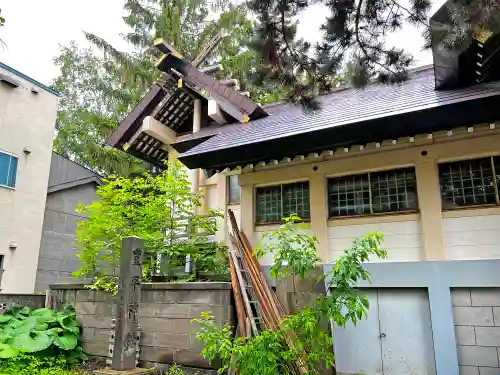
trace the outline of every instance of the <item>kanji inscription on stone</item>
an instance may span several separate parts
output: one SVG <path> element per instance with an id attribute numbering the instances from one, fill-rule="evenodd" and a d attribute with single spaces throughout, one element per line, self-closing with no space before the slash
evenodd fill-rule
<path id="1" fill-rule="evenodd" d="M 115 338 L 111 368 L 114 370 L 131 370 L 135 369 L 138 331 L 138 313 L 141 291 L 141 271 L 142 258 L 143 240 L 135 237 L 128 237 L 123 239 L 120 260 L 120 275 L 118 285 L 116 326 Z"/>

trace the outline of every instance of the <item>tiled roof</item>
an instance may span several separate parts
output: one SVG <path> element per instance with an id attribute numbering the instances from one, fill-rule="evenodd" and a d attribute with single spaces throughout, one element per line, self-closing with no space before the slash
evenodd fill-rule
<path id="1" fill-rule="evenodd" d="M 455 90 L 439 91 L 434 90 L 434 75 L 432 69 L 424 69 L 413 75 L 411 79 L 403 83 L 391 86 L 379 84 L 373 84 L 361 89 L 342 89 L 321 97 L 322 109 L 312 113 L 305 113 L 301 107 L 288 104 L 266 107 L 266 111 L 272 115 L 244 124 L 234 124 L 204 129 L 197 134 L 179 138 L 179 141 L 202 137 L 207 137 L 208 139 L 182 154 L 181 157 L 196 155 L 276 139 L 337 127 L 343 127 L 356 123 L 434 108 L 491 96 L 500 95 L 500 82 L 492 82 Z"/>

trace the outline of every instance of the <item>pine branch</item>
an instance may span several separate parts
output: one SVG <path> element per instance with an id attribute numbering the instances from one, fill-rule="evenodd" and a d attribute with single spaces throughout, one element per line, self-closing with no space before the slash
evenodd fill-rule
<path id="1" fill-rule="evenodd" d="M 364 57 L 376 65 L 390 72 L 391 74 L 396 75 L 396 73 L 386 66 L 382 64 L 376 59 L 374 59 L 370 53 L 369 53 L 365 44 L 361 39 L 360 34 L 360 27 L 359 25 L 361 17 L 361 7 L 364 0 L 359 0 L 356 13 L 355 30 L 355 35 L 357 44 L 363 53 Z"/>
<path id="2" fill-rule="evenodd" d="M 128 69 L 133 69 L 133 64 L 130 58 L 127 54 L 117 50 L 110 44 L 103 39 L 99 37 L 92 33 L 84 32 L 86 39 L 105 54 L 110 56 L 114 59 L 124 67 Z"/>

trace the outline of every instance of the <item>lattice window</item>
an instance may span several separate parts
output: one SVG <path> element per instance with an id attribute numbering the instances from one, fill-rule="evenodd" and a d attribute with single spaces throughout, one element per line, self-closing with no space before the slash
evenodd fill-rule
<path id="1" fill-rule="evenodd" d="M 443 209 L 449 209 L 466 206 L 476 206 L 494 204 L 499 204 L 498 189 L 498 181 L 500 177 L 497 172 L 500 165 L 499 159 L 495 157 L 484 158 L 447 163 L 439 165 L 439 172 Z"/>
<path id="2" fill-rule="evenodd" d="M 308 219 L 310 216 L 309 187 L 309 182 L 299 182 L 301 183 L 288 184 L 282 186 L 283 212 L 283 216 L 286 217 L 294 214 L 304 219 Z"/>
<path id="3" fill-rule="evenodd" d="M 256 210 L 257 224 L 270 223 L 279 223 L 283 217 L 289 216 L 293 214 L 297 215 L 303 219 L 310 219 L 309 185 L 308 181 L 296 183 L 274 186 L 257 188 L 256 193 L 256 201 L 257 205 Z"/>
<path id="4" fill-rule="evenodd" d="M 368 174 L 363 174 L 330 179 L 328 181 L 328 191 L 329 213 L 330 217 L 370 214 L 370 194 Z"/>
<path id="5" fill-rule="evenodd" d="M 413 168 L 403 169 L 334 178 L 328 179 L 328 194 L 329 216 L 334 217 L 357 216 L 378 213 L 383 213 L 413 211 L 417 210 L 416 185 L 415 174 Z"/>
<path id="6" fill-rule="evenodd" d="M 415 172 L 412 168 L 393 171 L 370 173 L 372 201 L 372 208 L 374 213 L 398 212 L 405 211 L 413 211 L 417 209 L 417 197 Z"/>

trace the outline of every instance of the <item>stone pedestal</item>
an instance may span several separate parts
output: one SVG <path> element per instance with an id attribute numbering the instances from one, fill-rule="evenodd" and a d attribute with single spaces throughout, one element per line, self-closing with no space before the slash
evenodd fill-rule
<path id="1" fill-rule="evenodd" d="M 113 342 L 111 369 L 124 374 L 136 374 L 135 370 L 138 350 L 139 334 L 138 316 L 141 291 L 141 273 L 143 240 L 135 237 L 123 238 L 123 243 L 120 258 L 120 272 L 116 305 L 117 311 L 115 324 L 114 343 Z"/>
<path id="2" fill-rule="evenodd" d="M 107 370 L 109 369 L 104 370 L 100 370 L 94 371 L 94 375 L 146 375 L 146 374 L 150 375 L 154 373 L 154 369 L 147 369 L 135 368 L 137 369 L 129 370 Z"/>

